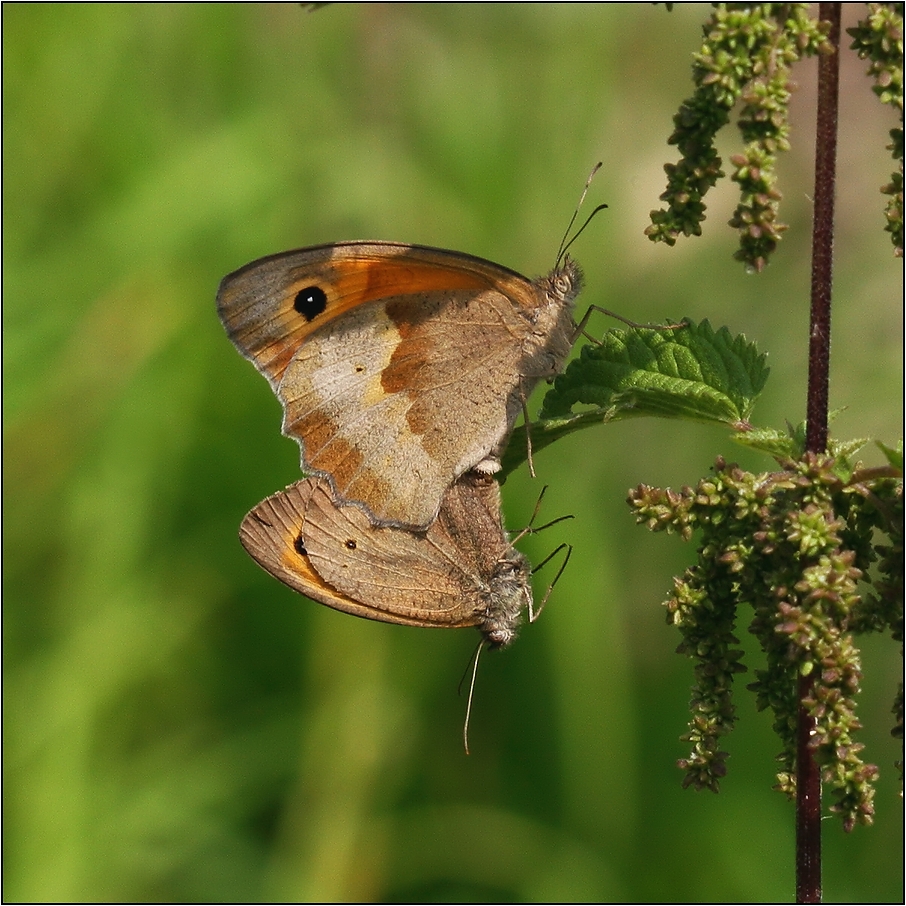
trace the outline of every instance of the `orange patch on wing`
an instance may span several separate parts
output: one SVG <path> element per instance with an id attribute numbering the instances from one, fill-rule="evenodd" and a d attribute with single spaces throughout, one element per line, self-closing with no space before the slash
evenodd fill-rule
<path id="1" fill-rule="evenodd" d="M 318 455 L 321 450 L 335 438 L 337 431 L 337 426 L 335 422 L 318 410 L 314 410 L 286 425 L 285 433 L 298 437 L 304 438 L 306 451 L 308 460 Z"/>
<path id="2" fill-rule="evenodd" d="M 281 562 L 288 577 L 295 580 L 294 587 L 307 596 L 314 596 L 330 606 L 360 614 L 363 608 L 360 603 L 344 594 L 326 582 L 315 570 L 304 548 L 304 539 L 301 534 L 294 538 L 287 533 L 287 543 L 282 547 Z"/>
<path id="3" fill-rule="evenodd" d="M 362 501 L 372 510 L 378 509 L 389 497 L 389 488 L 386 482 L 377 474 L 371 471 L 360 471 L 348 485 L 345 492 L 348 499 Z"/>
<path id="4" fill-rule="evenodd" d="M 393 353 L 388 364 L 381 373 L 381 387 L 386 393 L 412 392 L 423 387 L 426 369 L 436 352 L 436 345 L 427 335 L 411 339 L 401 339 Z"/>
<path id="5" fill-rule="evenodd" d="M 413 434 L 421 438 L 422 447 L 430 455 L 442 460 L 449 444 L 445 432 L 439 430 L 439 425 L 443 424 L 447 417 L 446 413 L 440 416 L 436 413 L 427 413 L 424 407 L 412 406 L 406 413 L 407 424 Z"/>
<path id="6" fill-rule="evenodd" d="M 377 257 L 344 258 L 327 265 L 320 279 L 311 275 L 294 280 L 290 288 L 290 297 L 294 299 L 297 293 L 312 285 L 320 285 L 328 295 L 328 305 L 323 315 L 316 317 L 311 324 L 322 323 L 358 306 L 378 299 L 440 291 L 484 290 L 492 285 L 487 277 L 478 273 L 409 261 L 403 256 L 397 257 Z"/>
<path id="7" fill-rule="evenodd" d="M 341 437 L 334 436 L 330 442 L 309 458 L 309 463 L 314 468 L 329 473 L 332 477 L 338 489 L 345 487 L 353 480 L 356 474 L 361 468 L 362 458 L 361 454 Z"/>
<path id="8" fill-rule="evenodd" d="M 273 343 L 260 352 L 260 368 L 274 386 L 278 384 L 297 351 L 299 343 L 290 333 L 289 339 Z"/>
<path id="9" fill-rule="evenodd" d="M 307 468 L 328 474 L 338 494 L 343 498 L 362 502 L 370 509 L 377 509 L 391 496 L 387 482 L 380 476 L 369 470 L 363 469 L 363 457 L 360 451 L 341 436 L 341 429 L 328 416 L 314 410 L 287 426 L 285 430 L 304 440 L 304 461 Z"/>

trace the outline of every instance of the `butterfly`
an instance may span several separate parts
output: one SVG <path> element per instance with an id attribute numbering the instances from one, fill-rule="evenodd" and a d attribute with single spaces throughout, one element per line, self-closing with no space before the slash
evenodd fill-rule
<path id="1" fill-rule="evenodd" d="M 327 482 L 334 504 L 359 506 L 374 525 L 423 530 L 437 517 L 449 487 L 470 470 L 491 474 L 499 468 L 499 457 L 525 401 L 538 382 L 559 373 L 578 333 L 572 311 L 583 280 L 578 264 L 562 253 L 550 274 L 532 281 L 505 267 L 468 254 L 414 245 L 364 241 L 335 243 L 276 254 L 251 263 L 222 279 L 217 298 L 218 312 L 230 339 L 269 381 L 284 409 L 283 433 L 300 443 L 302 470 Z"/>
<path id="2" fill-rule="evenodd" d="M 259 566 L 291 588 L 334 609 L 372 620 L 423 627 L 477 627 L 490 648 L 504 648 L 514 639 L 524 610 L 534 619 L 529 562 L 511 546 L 501 523 L 499 486 L 493 478 L 472 471 L 460 477 L 443 495 L 437 519 L 423 532 L 375 526 L 360 507 L 336 507 L 327 481 L 308 477 L 267 498 L 248 513 L 240 527 L 240 541 Z"/>

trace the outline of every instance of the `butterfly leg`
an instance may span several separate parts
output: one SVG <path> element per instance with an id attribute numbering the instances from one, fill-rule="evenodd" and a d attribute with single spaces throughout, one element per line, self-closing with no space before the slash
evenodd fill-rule
<path id="1" fill-rule="evenodd" d="M 532 623 L 539 617 L 553 589 L 565 570 L 572 553 L 572 546 L 564 542 L 556 548 L 542 561 L 531 571 L 534 573 L 538 571 L 558 553 L 565 549 L 566 554 L 562 563 L 556 575 L 549 585 L 540 603 L 534 609 L 530 600 L 528 604 L 528 612 L 529 622 Z"/>
<path id="2" fill-rule="evenodd" d="M 576 342 L 581 335 L 592 343 L 600 344 L 601 340 L 587 333 L 585 329 L 593 311 L 599 312 L 625 324 L 634 329 L 669 330 L 677 330 L 685 325 L 681 323 L 673 324 L 643 324 L 637 323 L 612 311 L 596 305 L 591 305 L 581 320 L 576 326 L 572 342 Z"/>
<path id="3" fill-rule="evenodd" d="M 529 472 L 532 478 L 536 478 L 533 462 L 531 434 L 531 420 L 527 406 L 527 402 L 524 391 L 521 384 L 519 390 L 524 421 L 526 438 L 526 456 Z"/>

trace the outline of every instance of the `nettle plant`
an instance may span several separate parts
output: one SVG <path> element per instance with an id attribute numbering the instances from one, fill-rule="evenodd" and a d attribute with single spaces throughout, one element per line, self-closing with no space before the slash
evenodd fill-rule
<path id="1" fill-rule="evenodd" d="M 679 148 L 680 161 L 666 165 L 665 208 L 652 212 L 648 238 L 673 245 L 679 236 L 701 235 L 706 194 L 725 173 L 713 141 L 736 107 L 743 148 L 729 159 L 741 197 L 730 223 L 739 233 L 738 261 L 755 274 L 765 268 L 784 234 L 775 166 L 779 154 L 790 148 L 788 114 L 792 65 L 806 56 L 818 56 L 819 87 L 807 421 L 800 428 L 755 428 L 749 418 L 768 377 L 764 356 L 744 337 L 705 322 L 664 329 L 616 329 L 585 348 L 556 380 L 531 431 L 532 450 L 591 424 L 650 415 L 722 424 L 732 429 L 733 439 L 772 457 L 777 468 L 755 475 L 719 458 L 708 477 L 678 491 L 639 485 L 627 500 L 639 524 L 698 542 L 698 560 L 676 579 L 666 606 L 668 620 L 682 635 L 679 651 L 696 660 L 689 729 L 690 756 L 680 761 L 687 785 L 716 791 L 727 767 L 722 742 L 735 723 L 734 678 L 744 670 L 735 630 L 741 604 L 752 608 L 749 630 L 758 638 L 768 663 L 751 684 L 759 708 L 771 708 L 782 747 L 777 789 L 797 798 L 797 897 L 801 903 L 820 899 L 820 807 L 822 783 L 846 829 L 872 822 L 876 766 L 863 761 L 854 699 L 862 679 L 857 636 L 882 631 L 903 643 L 903 441 L 893 448 L 878 443 L 887 465 L 866 469 L 854 456 L 870 441 L 828 439 L 828 380 L 840 4 L 822 4 L 815 19 L 808 4 L 716 4 L 693 65 L 695 92 L 676 113 L 670 142 Z M 900 126 L 891 132 L 895 171 L 887 187 L 886 229 L 899 256 L 903 254 L 903 3 L 869 4 L 864 19 L 850 31 L 851 49 L 867 60 L 878 98 L 900 110 Z M 509 446 L 505 470 L 526 457 L 524 432 Z M 894 695 L 894 734 L 903 734 L 903 684 Z"/>

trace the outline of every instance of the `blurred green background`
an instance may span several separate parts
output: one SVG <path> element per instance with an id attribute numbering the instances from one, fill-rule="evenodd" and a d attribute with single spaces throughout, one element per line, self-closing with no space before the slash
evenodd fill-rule
<path id="1" fill-rule="evenodd" d="M 721 452 L 758 471 L 772 463 L 731 445 L 721 430 L 645 419 L 586 431 L 538 454 L 536 481 L 517 473 L 503 488 L 508 525 L 524 526 L 545 483 L 544 517 L 576 516 L 522 545 L 535 563 L 563 540 L 576 550 L 543 615 L 510 650 L 481 660 L 468 758 L 460 745 L 464 700 L 455 691 L 478 637 L 359 621 L 297 597 L 254 565 L 236 540 L 244 512 L 299 476 L 297 444 L 280 436 L 280 408 L 264 380 L 232 348 L 217 319 L 213 300 L 221 276 L 257 257 L 292 247 L 360 237 L 458 248 L 533 275 L 548 271 L 589 169 L 604 161 L 587 202 L 610 204 L 573 248 L 588 277 L 578 311 L 595 302 L 639 321 L 703 316 L 759 342 L 773 370 L 754 419 L 772 427 L 804 418 L 815 61 L 799 66 L 792 151 L 781 163 L 788 237 L 766 273 L 752 276 L 731 260 L 733 187 L 723 183 L 710 198 L 704 237 L 668 250 L 641 235 L 663 186 L 672 113 L 690 92 L 689 65 L 708 7 L 564 4 L 331 5 L 311 15 L 298 5 L 9 5 L 4 6 L 5 874 L 6 901 L 790 901 L 793 897 L 793 807 L 770 788 L 779 744 L 740 683 L 738 729 L 729 739 L 730 771 L 719 796 L 682 790 L 677 768 L 692 673 L 659 606 L 694 548 L 634 526 L 623 500 L 630 485 L 694 483 Z M 902 437 L 902 271 L 881 228 L 892 112 L 876 102 L 859 60 L 843 59 L 832 401 L 837 436 Z M 827 901 L 901 901 L 903 838 L 890 710 L 901 661 L 889 639 L 868 640 L 861 709 L 867 758 L 881 766 L 876 826 L 845 836 L 834 819 L 824 823 Z"/>

